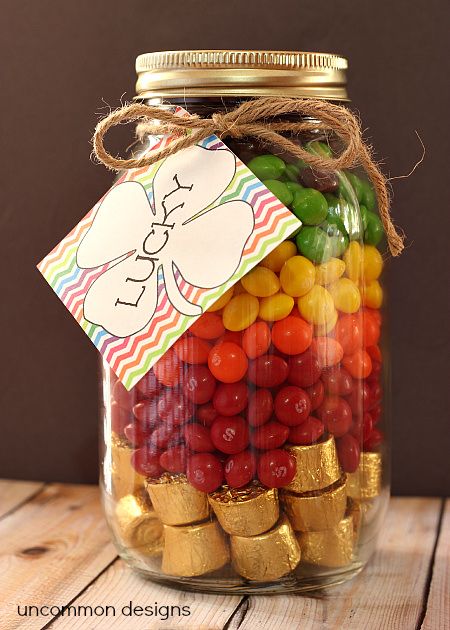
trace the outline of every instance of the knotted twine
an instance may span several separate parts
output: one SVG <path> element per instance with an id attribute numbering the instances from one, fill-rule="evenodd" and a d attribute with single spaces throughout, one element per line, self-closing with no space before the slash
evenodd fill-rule
<path id="1" fill-rule="evenodd" d="M 197 116 L 179 117 L 172 111 L 137 103 L 128 105 L 111 112 L 97 124 L 93 138 L 93 151 L 98 160 L 111 170 L 134 169 L 146 167 L 179 151 L 194 145 L 214 134 L 221 138 L 230 137 L 236 139 L 247 137 L 255 138 L 265 145 L 278 148 L 287 153 L 306 162 L 311 168 L 321 171 L 336 171 L 361 166 L 367 174 L 373 186 L 377 198 L 379 213 L 387 238 L 390 251 L 393 256 L 398 256 L 404 248 L 403 237 L 396 229 L 390 216 L 390 197 L 386 179 L 372 157 L 372 149 L 363 141 L 360 123 L 354 114 L 345 107 L 320 100 L 280 97 L 263 97 L 244 102 L 232 110 L 223 113 L 217 112 L 206 118 Z M 162 148 L 150 151 L 140 157 L 124 159 L 112 155 L 104 148 L 104 137 L 110 128 L 125 122 L 140 122 L 137 127 L 137 135 L 142 139 L 146 134 L 157 135 L 174 135 L 175 139 Z M 299 133 L 317 130 L 334 134 L 340 139 L 343 148 L 336 156 L 330 157 L 311 153 L 281 133 Z M 310 119 L 294 122 L 278 118 L 294 114 Z"/>

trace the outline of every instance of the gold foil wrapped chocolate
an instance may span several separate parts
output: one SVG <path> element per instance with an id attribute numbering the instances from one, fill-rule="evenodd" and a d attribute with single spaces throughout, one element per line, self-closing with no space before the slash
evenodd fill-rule
<path id="1" fill-rule="evenodd" d="M 164 473 L 160 478 L 147 480 L 146 487 L 153 506 L 158 516 L 165 525 L 187 525 L 205 520 L 209 515 L 209 507 L 207 494 L 198 490 L 188 483 L 186 476 L 183 474 L 176 474 Z"/>
<path id="2" fill-rule="evenodd" d="M 300 544 L 303 562 L 314 565 L 336 568 L 347 566 L 352 562 L 354 543 L 354 537 L 353 520 L 351 516 L 347 516 L 335 527 L 327 530 L 301 533 L 298 538 Z"/>
<path id="3" fill-rule="evenodd" d="M 229 562 L 229 551 L 227 542 L 216 520 L 188 526 L 172 526 L 164 525 L 164 546 L 162 562 L 162 571 L 169 575 L 185 577 L 199 576 L 219 569 Z"/>
<path id="4" fill-rule="evenodd" d="M 145 478 L 134 470 L 131 464 L 131 458 L 133 450 L 127 441 L 113 434 L 111 441 L 111 468 L 112 490 L 115 499 L 119 499 L 129 494 L 135 494 L 144 488 Z"/>
<path id="5" fill-rule="evenodd" d="M 317 490 L 321 490 L 333 484 L 341 478 L 341 472 L 333 436 L 330 436 L 327 440 L 311 445 L 296 445 L 288 446 L 287 449 L 296 459 L 296 473 L 294 478 L 290 484 L 285 487 L 286 490 L 298 493 L 303 493 Z"/>
<path id="6" fill-rule="evenodd" d="M 249 580 L 262 581 L 270 581 L 280 578 L 294 570 L 300 561 L 301 554 L 299 545 L 294 532 L 286 516 L 282 515 L 277 524 L 270 531 L 254 536 L 230 536 L 232 564 L 236 572 Z"/>
<path id="7" fill-rule="evenodd" d="M 149 502 L 141 495 L 134 495 L 130 494 L 121 498 L 117 503 L 115 510 L 115 526 L 120 541 L 127 547 L 138 551 L 143 554 L 151 556 L 156 555 L 162 552 L 163 538 L 163 526 Z"/>
<path id="8" fill-rule="evenodd" d="M 277 522 L 279 515 L 278 493 L 276 489 L 266 489 L 256 482 L 254 482 L 243 488 L 236 489 L 225 486 L 209 495 L 209 502 L 222 528 L 229 534 L 243 536 L 253 536 L 267 531 Z"/>
<path id="9" fill-rule="evenodd" d="M 301 494 L 297 494 L 288 492 L 282 492 L 282 502 L 287 515 L 294 529 L 298 531 L 318 531 L 335 527 L 344 518 L 347 504 L 346 479 L 345 474 L 340 480 L 331 486 L 323 490 L 313 491 Z"/>
<path id="10" fill-rule="evenodd" d="M 371 499 L 379 495 L 381 491 L 382 471 L 382 458 L 380 453 L 370 452 L 362 452 L 359 467 L 355 472 L 348 475 L 347 489 L 348 495 L 351 499 L 364 500 Z"/>

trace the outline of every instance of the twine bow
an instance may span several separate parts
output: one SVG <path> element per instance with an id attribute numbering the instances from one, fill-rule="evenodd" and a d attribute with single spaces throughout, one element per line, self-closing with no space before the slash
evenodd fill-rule
<path id="1" fill-rule="evenodd" d="M 363 140 L 359 121 L 347 108 L 321 100 L 280 97 L 264 97 L 244 102 L 232 110 L 225 113 L 213 113 L 210 118 L 202 118 L 198 116 L 178 117 L 171 111 L 143 104 L 132 104 L 113 111 L 98 123 L 93 138 L 94 155 L 110 170 L 132 169 L 145 167 L 197 143 L 213 134 L 221 138 L 230 137 L 235 138 L 254 137 L 266 145 L 276 147 L 296 158 L 303 159 L 312 169 L 334 171 L 362 166 L 366 172 L 375 190 L 380 216 L 387 238 L 390 251 L 393 256 L 398 256 L 404 248 L 404 237 L 396 230 L 390 215 L 390 198 L 386 179 L 373 159 L 371 149 Z M 164 147 L 136 158 L 122 159 L 109 154 L 104 146 L 104 137 L 110 128 L 122 123 L 141 121 L 137 128 L 138 138 L 148 134 L 160 135 L 169 134 L 175 135 L 176 139 Z M 298 133 L 315 130 L 334 133 L 342 142 L 343 150 L 334 157 L 313 154 L 280 133 Z M 282 116 L 297 114 L 307 119 L 296 122 L 282 120 Z"/>

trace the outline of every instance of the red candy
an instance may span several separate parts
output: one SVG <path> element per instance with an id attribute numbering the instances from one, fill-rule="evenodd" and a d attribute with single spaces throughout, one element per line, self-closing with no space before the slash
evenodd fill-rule
<path id="1" fill-rule="evenodd" d="M 179 437 L 179 434 L 174 432 L 173 426 L 163 425 L 159 425 L 151 434 L 149 439 L 147 443 L 148 447 L 154 451 L 167 448 L 169 444 L 175 436 Z"/>
<path id="2" fill-rule="evenodd" d="M 275 449 L 283 445 L 287 440 L 289 433 L 289 427 L 277 421 L 270 421 L 252 432 L 250 436 L 250 443 L 256 448 L 263 450 Z"/>
<path id="3" fill-rule="evenodd" d="M 207 367 L 202 365 L 195 365 L 188 368 L 183 385 L 183 390 L 186 397 L 194 403 L 199 404 L 203 404 L 211 400 L 216 386 L 216 380 Z"/>
<path id="4" fill-rule="evenodd" d="M 248 446 L 249 440 L 249 433 L 247 424 L 241 416 L 234 416 L 230 417 L 218 416 L 211 426 L 211 438 L 212 442 L 217 449 L 223 453 L 230 454 L 235 454 L 241 452 Z"/>
<path id="5" fill-rule="evenodd" d="M 267 389 L 259 388 L 250 394 L 248 402 L 247 413 L 247 420 L 250 426 L 254 427 L 258 427 L 263 425 L 271 418 L 274 407 L 272 393 Z"/>
<path id="6" fill-rule="evenodd" d="M 353 389 L 353 380 L 349 373 L 343 368 L 330 368 L 323 371 L 321 379 L 324 384 L 325 390 L 328 394 L 343 396 L 349 395 Z"/>
<path id="7" fill-rule="evenodd" d="M 234 488 L 238 488 L 243 486 L 250 482 L 253 479 L 256 472 L 257 462 L 255 454 L 247 450 L 234 455 L 230 456 L 225 463 L 225 480 L 228 485 Z"/>
<path id="8" fill-rule="evenodd" d="M 248 372 L 248 378 L 251 382 L 260 387 L 267 388 L 276 387 L 286 380 L 288 373 L 288 366 L 285 360 L 278 356 L 266 354 L 249 363 Z"/>
<path id="9" fill-rule="evenodd" d="M 187 425 L 184 429 L 184 436 L 187 444 L 192 451 L 203 452 L 209 452 L 214 451 L 214 446 L 211 440 L 209 428 L 197 423 Z"/>
<path id="10" fill-rule="evenodd" d="M 288 316 L 275 322 L 272 329 L 272 340 L 275 347 L 281 352 L 288 355 L 296 355 L 305 352 L 311 344 L 312 340 L 312 326 L 299 317 L 293 316 Z"/>
<path id="11" fill-rule="evenodd" d="M 159 459 L 160 457 L 159 453 L 146 447 L 142 447 L 134 451 L 131 457 L 131 464 L 136 472 L 146 477 L 158 477 L 163 471 L 160 465 Z"/>
<path id="12" fill-rule="evenodd" d="M 298 387 L 290 385 L 282 388 L 276 395 L 274 404 L 275 412 L 278 420 L 282 423 L 288 426 L 295 426 L 305 421 L 309 416 L 311 409 L 311 404 L 308 396 L 305 391 Z"/>
<path id="13" fill-rule="evenodd" d="M 324 399 L 325 395 L 325 389 L 323 384 L 321 380 L 319 380 L 313 385 L 305 389 L 310 399 L 311 405 L 311 410 L 313 411 L 317 409 L 322 403 Z"/>
<path id="14" fill-rule="evenodd" d="M 270 488 L 278 488 L 289 484 L 294 478 L 296 470 L 296 461 L 294 457 L 284 449 L 275 449 L 267 451 L 260 456 L 257 468 L 258 477 L 261 483 Z"/>
<path id="15" fill-rule="evenodd" d="M 223 466 L 217 457 L 210 453 L 197 453 L 188 458 L 187 467 L 187 478 L 190 484 L 200 491 L 207 492 L 211 492 L 215 490 L 222 484 L 223 476 Z"/>
<path id="16" fill-rule="evenodd" d="M 136 384 L 136 388 L 143 397 L 147 398 L 151 398 L 157 394 L 161 390 L 161 386 L 153 370 L 148 371 L 144 377 Z"/>
<path id="17" fill-rule="evenodd" d="M 271 343 L 271 334 L 270 329 L 267 323 L 261 321 L 253 324 L 248 328 L 245 331 L 242 338 L 242 346 L 247 355 L 250 359 L 254 359 L 266 353 Z"/>
<path id="18" fill-rule="evenodd" d="M 157 411 L 158 417 L 169 425 L 180 425 L 192 418 L 194 411 L 193 404 L 184 397 L 180 391 L 168 389 L 160 397 L 157 404 Z"/>
<path id="19" fill-rule="evenodd" d="M 336 445 L 339 461 L 344 472 L 351 473 L 356 471 L 358 467 L 360 459 L 360 448 L 358 442 L 353 435 L 348 434 L 336 439 Z"/>
<path id="20" fill-rule="evenodd" d="M 144 445 L 150 436 L 151 432 L 151 428 L 147 425 L 142 425 L 139 423 L 133 422 L 124 427 L 124 434 L 129 443 L 135 448 Z"/>
<path id="21" fill-rule="evenodd" d="M 128 391 L 125 387 L 121 381 L 117 380 L 114 385 L 112 390 L 112 394 L 114 399 L 121 408 L 128 410 L 132 408 L 136 401 L 136 390 L 133 388 L 132 390 Z"/>
<path id="22" fill-rule="evenodd" d="M 207 341 L 196 337 L 185 337 L 180 339 L 174 344 L 173 348 L 179 359 L 186 363 L 193 364 L 206 364 L 208 360 L 208 357 L 211 346 Z"/>
<path id="23" fill-rule="evenodd" d="M 171 347 L 158 361 L 153 367 L 155 375 L 159 382 L 168 387 L 173 387 L 179 382 L 181 375 L 181 366 L 179 358 Z"/>
<path id="24" fill-rule="evenodd" d="M 365 410 L 369 409 L 371 402 L 371 392 L 370 385 L 365 381 L 359 380 L 355 381 L 353 390 L 349 396 L 346 399 L 354 415 L 362 415 Z"/>
<path id="25" fill-rule="evenodd" d="M 197 321 L 192 324 L 189 329 L 190 332 L 197 337 L 208 340 L 214 340 L 221 336 L 225 331 L 222 319 L 218 314 L 206 312 L 198 318 Z"/>
<path id="26" fill-rule="evenodd" d="M 307 352 L 290 357 L 288 362 L 289 370 L 288 381 L 292 384 L 303 388 L 310 387 L 320 379 L 321 371 L 317 357 L 313 354 L 311 350 L 305 351 Z"/>
<path id="27" fill-rule="evenodd" d="M 290 428 L 288 440 L 292 443 L 298 445 L 310 445 L 316 442 L 321 438 L 325 431 L 324 424 L 317 418 L 311 416 L 301 424 Z"/>
<path id="28" fill-rule="evenodd" d="M 159 462 L 162 468 L 169 472 L 174 473 L 181 473 L 185 472 L 186 468 L 187 455 L 187 451 L 186 447 L 182 445 L 178 445 L 171 448 L 162 453 L 160 457 Z"/>
<path id="29" fill-rule="evenodd" d="M 133 409 L 133 413 L 135 417 L 139 422 L 156 426 L 159 421 L 157 411 L 157 407 L 158 401 L 155 399 L 150 400 L 146 399 L 134 405 Z"/>
<path id="30" fill-rule="evenodd" d="M 111 427 L 112 431 L 119 435 L 123 435 L 125 427 L 129 424 L 131 417 L 130 411 L 121 407 L 116 401 L 112 401 L 111 406 Z"/>
<path id="31" fill-rule="evenodd" d="M 219 415 L 228 416 L 236 415 L 243 411 L 247 405 L 248 399 L 248 390 L 247 385 L 243 382 L 238 382 L 236 383 L 222 383 L 218 385 L 213 397 L 213 405 Z"/>
<path id="32" fill-rule="evenodd" d="M 196 417 L 201 423 L 206 426 L 211 426 L 213 422 L 216 418 L 218 414 L 214 407 L 212 403 L 208 403 L 197 408 Z"/>
<path id="33" fill-rule="evenodd" d="M 319 416 L 329 432 L 336 437 L 341 437 L 349 431 L 352 423 L 352 412 L 348 403 L 342 398 L 335 396 L 327 396 L 318 411 Z"/>
<path id="34" fill-rule="evenodd" d="M 246 355 L 240 346 L 232 342 L 222 342 L 215 345 L 209 353 L 208 360 L 209 368 L 215 378 L 222 382 L 229 383 L 233 383 L 242 379 L 247 371 L 248 361 Z"/>
<path id="35" fill-rule="evenodd" d="M 371 414 L 366 412 L 361 416 L 355 416 L 351 427 L 350 432 L 358 441 L 360 443 L 364 442 L 364 440 L 368 438 L 372 431 L 373 427 L 373 420 Z"/>
<path id="36" fill-rule="evenodd" d="M 375 427 L 364 442 L 363 446 L 364 450 L 372 451 L 377 450 L 383 441 L 383 433 Z"/>

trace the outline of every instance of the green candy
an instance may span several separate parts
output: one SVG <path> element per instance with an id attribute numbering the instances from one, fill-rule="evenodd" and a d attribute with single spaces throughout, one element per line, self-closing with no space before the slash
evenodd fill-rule
<path id="1" fill-rule="evenodd" d="M 319 141 L 310 141 L 305 145 L 305 149 L 309 152 L 316 155 L 320 155 L 329 158 L 333 158 L 333 153 L 331 147 L 327 144 L 323 142 Z"/>
<path id="2" fill-rule="evenodd" d="M 333 241 L 323 230 L 318 227 L 303 226 L 296 238 L 296 245 L 301 254 L 310 260 L 315 263 L 320 263 L 327 262 L 332 255 L 333 249 Z"/>
<path id="3" fill-rule="evenodd" d="M 327 201 L 328 207 L 328 213 L 330 213 L 336 216 L 339 216 L 340 206 L 340 202 L 338 198 L 334 194 L 330 193 L 323 193 L 323 194 Z"/>
<path id="4" fill-rule="evenodd" d="M 383 227 L 381 221 L 378 216 L 374 213 L 370 211 L 366 210 L 366 226 L 364 232 L 364 242 L 370 245 L 377 246 L 383 238 L 384 232 Z"/>
<path id="5" fill-rule="evenodd" d="M 361 220 L 363 231 L 364 233 L 367 228 L 367 220 L 368 222 L 367 215 L 368 211 L 366 207 L 364 205 L 360 205 L 360 210 Z"/>
<path id="6" fill-rule="evenodd" d="M 266 155 L 257 156 L 251 159 L 247 166 L 253 172 L 256 177 L 262 181 L 268 179 L 278 179 L 285 173 L 286 165 L 282 159 L 273 155 L 268 154 Z"/>
<path id="7" fill-rule="evenodd" d="M 325 219 L 328 213 L 328 204 L 326 199 L 322 193 L 312 188 L 303 188 L 303 189 L 295 193 L 294 201 L 292 207 L 294 213 L 305 225 L 318 225 Z"/>
<path id="8" fill-rule="evenodd" d="M 362 203 L 369 211 L 373 211 L 376 207 L 376 198 L 375 193 L 370 183 L 366 180 L 361 180 L 361 182 L 363 189 L 361 201 Z"/>
<path id="9" fill-rule="evenodd" d="M 294 196 L 285 183 L 282 182 L 275 179 L 268 179 L 264 180 L 263 179 L 263 183 L 285 206 L 289 206 L 293 202 Z"/>
<path id="10" fill-rule="evenodd" d="M 290 163 L 286 165 L 285 173 L 282 177 L 282 181 L 295 183 L 298 182 L 298 178 L 300 170 L 299 166 L 295 164 Z"/>
<path id="11" fill-rule="evenodd" d="M 349 245 L 349 238 L 342 220 L 338 217 L 329 213 L 326 220 L 320 226 L 331 240 L 332 255 L 338 257 L 342 255 Z"/>
<path id="12" fill-rule="evenodd" d="M 294 198 L 297 192 L 301 191 L 305 188 L 300 184 L 297 182 L 289 181 L 285 183 L 287 187 L 294 196 Z"/>
<path id="13" fill-rule="evenodd" d="M 346 172 L 347 177 L 351 184 L 354 190 L 355 194 L 357 198 L 360 203 L 362 202 L 364 189 L 363 182 L 358 176 L 350 172 Z"/>

